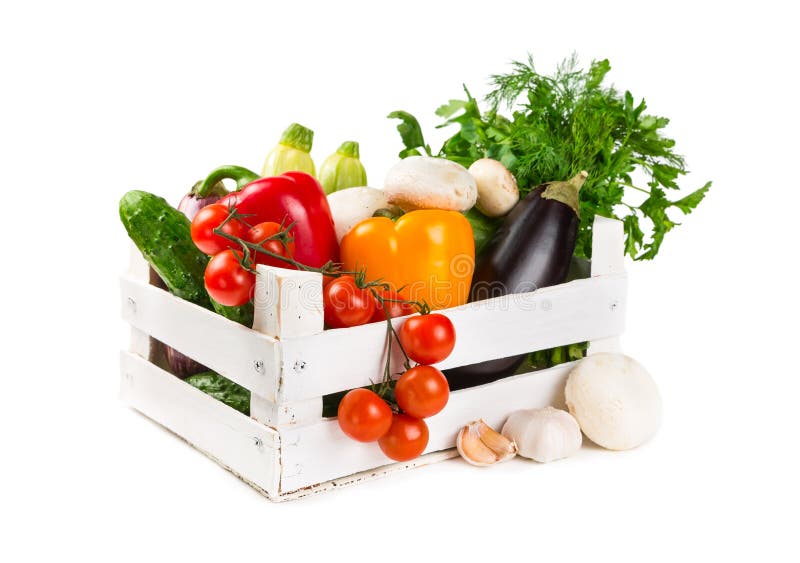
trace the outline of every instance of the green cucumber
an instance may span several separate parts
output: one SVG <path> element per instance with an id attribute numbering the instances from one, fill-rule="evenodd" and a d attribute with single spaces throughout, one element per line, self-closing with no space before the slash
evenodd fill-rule
<path id="1" fill-rule="evenodd" d="M 203 278 L 208 259 L 193 243 L 190 232 L 190 222 L 184 214 L 171 206 L 165 199 L 145 191 L 133 190 L 125 194 L 120 201 L 119 210 L 121 220 L 134 243 L 174 295 L 211 310 L 211 301 L 205 288 Z"/>
<path id="2" fill-rule="evenodd" d="M 215 312 L 228 319 L 248 327 L 252 327 L 254 318 L 254 307 L 251 302 L 241 306 L 225 306 L 211 299 L 212 306 Z"/>
<path id="3" fill-rule="evenodd" d="M 184 381 L 196 388 L 244 414 L 249 416 L 250 406 L 250 392 L 246 389 L 214 372 L 209 371 L 187 377 Z"/>
<path id="4" fill-rule="evenodd" d="M 171 206 L 165 199 L 144 191 L 133 190 L 125 194 L 120 202 L 120 217 L 131 239 L 166 285 L 170 292 L 179 297 L 214 311 L 228 319 L 251 328 L 253 321 L 253 303 L 235 307 L 225 306 L 212 300 L 204 287 L 204 274 L 209 258 L 196 247 L 191 239 L 190 222 L 184 214 Z"/>

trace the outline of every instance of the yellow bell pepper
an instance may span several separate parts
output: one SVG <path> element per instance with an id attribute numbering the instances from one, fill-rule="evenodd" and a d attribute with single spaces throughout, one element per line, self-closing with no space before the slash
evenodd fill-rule
<path id="1" fill-rule="evenodd" d="M 470 223 L 463 215 L 455 211 L 433 210 L 416 210 L 403 215 L 395 222 L 385 217 L 375 217 L 363 220 L 350 230 L 341 241 L 340 254 L 345 269 L 352 271 L 366 270 L 366 281 L 380 280 L 386 282 L 406 299 L 426 302 L 431 309 L 441 309 L 461 305 L 467 302 L 474 268 L 474 241 Z"/>

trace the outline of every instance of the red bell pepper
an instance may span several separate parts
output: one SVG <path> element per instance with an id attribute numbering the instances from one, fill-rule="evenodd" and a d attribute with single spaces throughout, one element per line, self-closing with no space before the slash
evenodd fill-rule
<path id="1" fill-rule="evenodd" d="M 238 166 L 223 166 L 212 171 L 199 187 L 196 192 L 203 195 L 205 187 L 209 189 L 223 179 L 232 179 L 237 182 L 237 190 L 219 201 L 235 208 L 238 213 L 249 216 L 243 220 L 252 225 L 264 222 L 295 223 L 291 231 L 295 242 L 294 258 L 301 264 L 319 268 L 330 261 L 339 262 L 339 247 L 329 206 L 321 185 L 310 175 L 303 172 L 288 172 L 280 176 L 260 178 L 254 172 Z"/>

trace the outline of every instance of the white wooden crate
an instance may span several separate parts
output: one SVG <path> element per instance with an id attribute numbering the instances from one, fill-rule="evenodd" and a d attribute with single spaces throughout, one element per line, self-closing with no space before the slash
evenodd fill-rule
<path id="1" fill-rule="evenodd" d="M 323 330 L 322 287 L 320 274 L 258 266 L 254 326 L 251 330 L 148 284 L 147 265 L 136 250 L 129 271 L 121 280 L 122 317 L 132 326 L 131 349 L 121 353 L 121 396 L 125 402 L 178 435 L 273 500 L 294 498 L 456 456 L 455 439 L 460 426 L 479 417 L 499 428 L 509 413 L 517 409 L 563 404 L 563 390 L 570 363 L 452 392 L 446 409 L 428 420 L 430 440 L 424 456 L 410 462 L 392 463 L 375 444 L 356 443 L 341 432 L 335 418 L 322 418 L 323 395 L 368 385 L 381 377 L 385 350 L 386 327 L 383 322 L 346 329 Z M 590 277 L 520 295 L 501 297 L 440 311 L 454 322 L 458 339 L 452 355 L 436 367 L 444 369 L 589 340 L 589 353 L 619 350 L 619 338 L 625 323 L 626 279 L 623 264 L 623 230 L 619 221 L 597 217 L 593 226 L 593 257 Z M 150 336 L 176 349 L 251 391 L 251 411 L 248 417 L 187 384 L 150 361 Z M 392 357 L 394 373 L 401 367 L 400 357 Z"/>

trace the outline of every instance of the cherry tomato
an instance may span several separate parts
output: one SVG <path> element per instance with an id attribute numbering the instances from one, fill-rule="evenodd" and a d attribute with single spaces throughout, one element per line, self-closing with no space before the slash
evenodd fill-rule
<path id="1" fill-rule="evenodd" d="M 379 446 L 386 456 L 397 461 L 407 461 L 415 458 L 422 454 L 428 443 L 429 435 L 427 424 L 421 419 L 415 418 L 406 414 L 393 414 L 390 429 L 378 440 Z"/>
<path id="2" fill-rule="evenodd" d="M 392 411 L 387 403 L 371 390 L 360 388 L 349 391 L 342 399 L 338 408 L 338 422 L 341 429 L 348 437 L 361 442 L 373 442 L 382 437 L 389 429 L 392 423 Z"/>
<path id="3" fill-rule="evenodd" d="M 416 312 L 416 308 L 410 303 L 401 303 L 396 301 L 402 301 L 402 297 L 395 291 L 383 289 L 377 289 L 378 294 L 386 300 L 384 302 L 389 312 L 391 318 L 409 315 Z M 376 298 L 376 310 L 369 322 L 386 321 L 386 316 L 385 311 Z"/>
<path id="4" fill-rule="evenodd" d="M 294 250 L 294 241 L 289 242 L 286 247 L 278 240 L 271 240 L 265 241 L 265 239 L 280 232 L 281 230 L 281 225 L 274 222 L 264 222 L 256 225 L 248 231 L 246 237 L 249 242 L 256 243 L 264 242 L 260 245 L 263 249 L 278 255 L 286 257 L 292 257 Z M 290 269 L 296 269 L 294 265 L 279 259 L 253 251 L 253 255 L 257 264 L 261 264 Z"/>
<path id="5" fill-rule="evenodd" d="M 408 415 L 418 418 L 425 418 L 435 415 L 445 407 L 449 398 L 449 387 L 448 382 L 442 372 L 432 366 L 420 365 L 407 370 L 398 380 L 395 389 L 395 394 L 398 406 Z"/>
<path id="6" fill-rule="evenodd" d="M 214 256 L 207 265 L 204 276 L 205 286 L 210 296 L 216 301 L 227 306 L 240 306 L 250 301 L 255 286 L 255 275 L 241 266 L 239 261 L 242 253 L 229 249 L 221 252 Z"/>
<path id="7" fill-rule="evenodd" d="M 409 357 L 419 364 L 430 365 L 440 362 L 447 358 L 454 348 L 456 336 L 454 327 L 449 318 L 441 314 L 434 313 L 408 318 L 400 328 L 398 335 L 401 343 Z"/>
<path id="8" fill-rule="evenodd" d="M 191 225 L 191 237 L 197 248 L 206 254 L 213 256 L 229 248 L 240 248 L 237 243 L 214 233 L 213 230 L 217 228 L 226 220 L 230 213 L 229 207 L 222 204 L 211 204 L 201 209 L 193 219 Z M 239 220 L 233 219 L 225 224 L 221 230 L 227 234 L 240 238 L 244 238 L 249 228 Z"/>
<path id="9" fill-rule="evenodd" d="M 358 288 L 352 276 L 341 276 L 325 286 L 323 290 L 324 313 L 325 323 L 332 328 L 339 328 L 357 326 L 367 323 L 375 312 L 376 304 L 370 290 Z"/>

